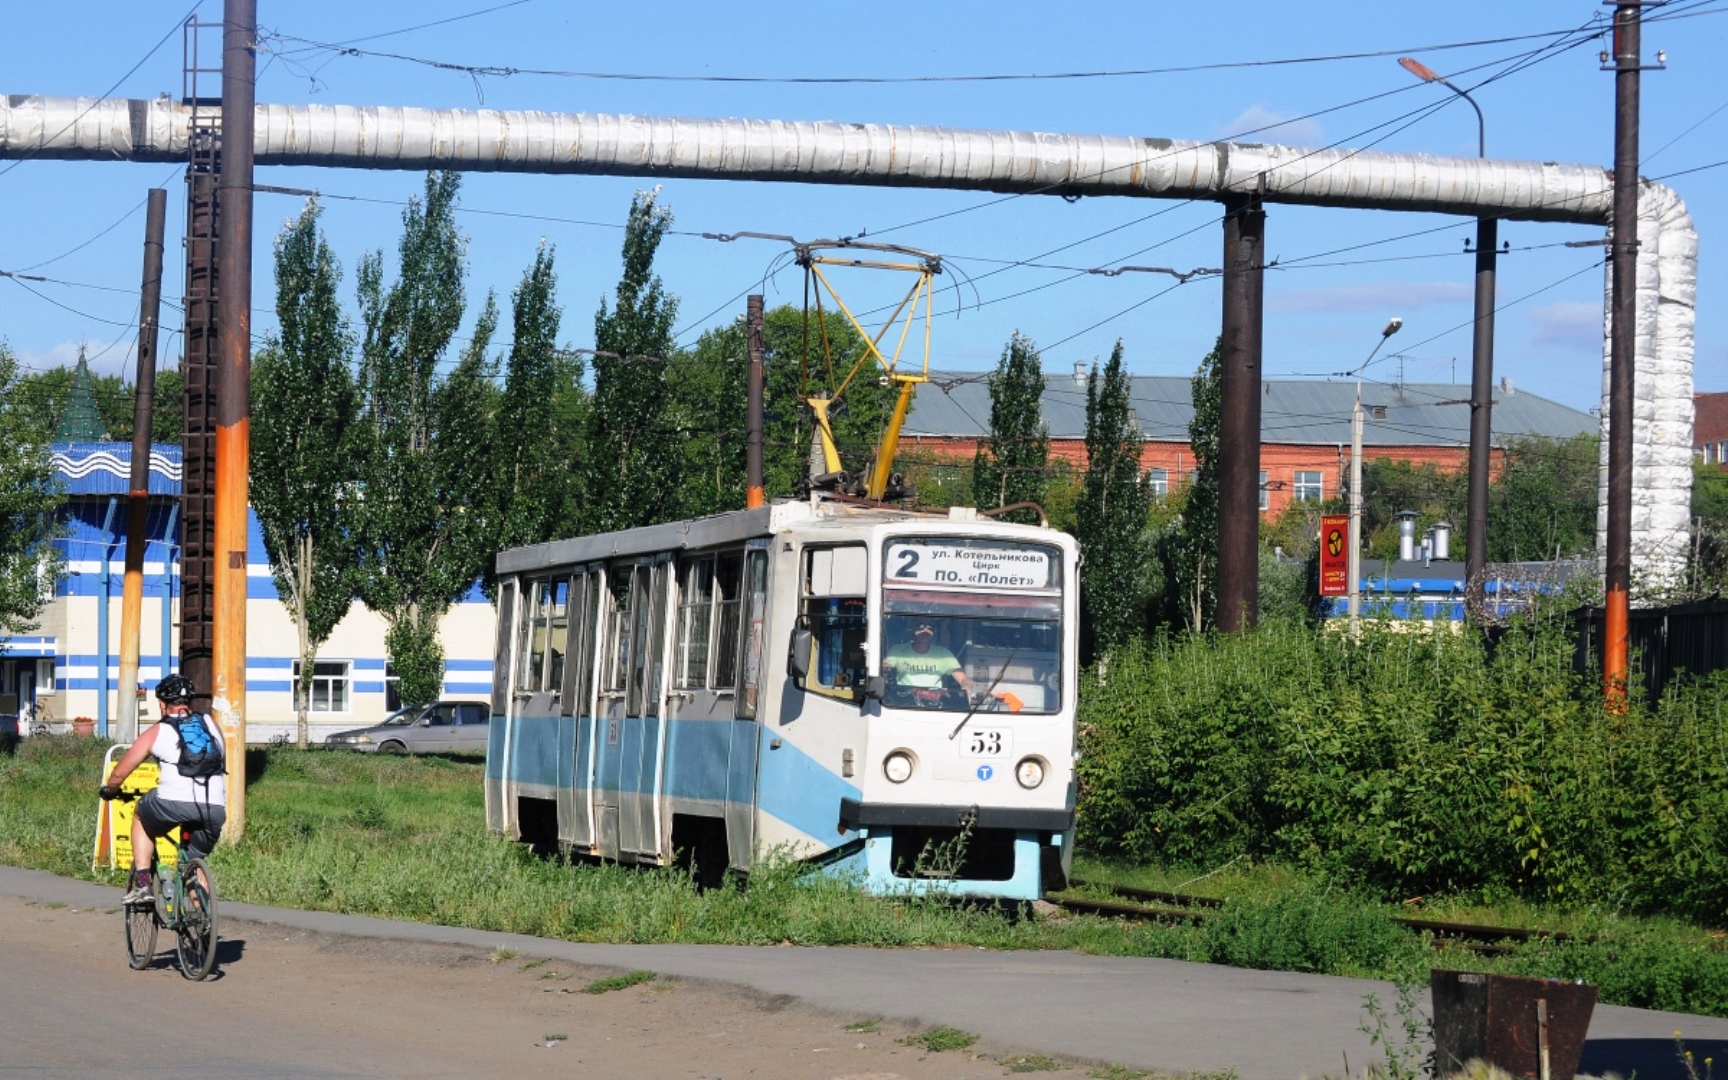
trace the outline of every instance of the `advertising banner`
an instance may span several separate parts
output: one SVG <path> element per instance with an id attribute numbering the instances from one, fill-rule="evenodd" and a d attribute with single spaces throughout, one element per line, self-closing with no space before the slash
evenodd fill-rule
<path id="1" fill-rule="evenodd" d="M 136 800 L 100 800 L 92 869 L 105 867 L 130 870 L 132 866 L 131 829 Z M 158 785 L 158 766 L 154 760 L 146 760 L 135 769 L 121 786 L 124 793 L 141 797 Z M 172 842 L 166 837 L 157 839 L 157 865 L 173 865 L 176 860 L 176 851 Z M 107 782 L 119 757 L 126 749 L 123 744 L 110 748 L 103 770 L 103 783 Z"/>
<path id="2" fill-rule="evenodd" d="M 1349 519 L 1347 515 L 1326 515 L 1321 517 L 1319 569 L 1319 591 L 1321 596 L 1342 596 L 1348 594 Z"/>

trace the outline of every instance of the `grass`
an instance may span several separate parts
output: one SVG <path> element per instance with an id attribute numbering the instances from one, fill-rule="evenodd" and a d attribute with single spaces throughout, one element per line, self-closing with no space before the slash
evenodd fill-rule
<path id="1" fill-rule="evenodd" d="M 1019 1054 L 1002 1057 L 999 1061 L 1010 1073 L 1026 1073 L 1062 1070 L 1065 1066 L 1062 1062 L 1042 1054 Z"/>
<path id="2" fill-rule="evenodd" d="M 899 1041 L 906 1045 L 920 1046 L 931 1052 L 941 1052 L 966 1049 L 976 1043 L 979 1036 L 944 1025 L 932 1028 L 923 1032 L 906 1036 Z"/>
<path id="3" fill-rule="evenodd" d="M 877 1034 L 883 1030 L 881 1021 L 876 1018 L 865 1018 L 848 1023 L 844 1029 L 847 1033 L 862 1034 Z"/>
<path id="4" fill-rule="evenodd" d="M 213 858 L 225 899 L 290 908 L 366 915 L 583 942 L 1064 949 L 1102 955 L 1147 956 L 1424 982 L 1431 966 L 1579 978 L 1599 984 L 1603 1002 L 1728 1016 L 1728 941 L 1676 919 L 1635 919 L 1598 907 L 1544 907 L 1494 896 L 1426 897 L 1421 907 L 1377 903 L 1279 868 L 1236 862 L 1223 867 L 1149 868 L 1080 860 L 1075 871 L 1081 878 L 1227 898 L 1226 915 L 1200 926 L 1125 922 L 1083 915 L 1048 920 L 937 899 L 884 899 L 862 895 L 850 881 L 779 865 L 757 869 L 746 887 L 735 881 L 699 893 L 685 873 L 545 860 L 485 832 L 480 762 L 466 760 L 366 755 L 272 747 L 249 752 L 248 822 L 244 842 L 218 847 Z M 90 853 L 103 744 L 94 739 L 30 738 L 0 764 L 0 862 L 120 886 L 119 872 L 91 871 Z M 1566 930 L 1596 943 L 1535 943 L 1496 958 L 1452 948 L 1439 951 L 1387 921 L 1395 914 Z M 494 964 L 517 958 L 516 950 L 495 950 Z"/>
<path id="5" fill-rule="evenodd" d="M 597 980 L 587 985 L 582 992 L 596 995 L 625 989 L 653 980 L 657 977 L 655 971 L 640 970 Z"/>

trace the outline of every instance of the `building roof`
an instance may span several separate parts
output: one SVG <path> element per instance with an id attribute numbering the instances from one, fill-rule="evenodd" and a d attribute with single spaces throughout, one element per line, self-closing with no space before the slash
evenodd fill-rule
<path id="1" fill-rule="evenodd" d="M 56 442 L 50 446 L 52 465 L 64 484 L 68 494 L 76 496 L 127 495 L 129 489 L 132 448 L 130 443 L 108 442 Z M 179 496 L 182 471 L 182 447 L 177 444 L 158 443 L 151 446 L 148 491 L 153 496 Z"/>
<path id="2" fill-rule="evenodd" d="M 1728 392 L 1695 393 L 1694 446 L 1701 446 L 1706 443 L 1728 439 Z"/>
<path id="3" fill-rule="evenodd" d="M 97 405 L 91 373 L 81 349 L 73 377 L 72 384 L 57 428 L 56 439 L 60 441 L 95 441 L 107 438 Z"/>
<path id="4" fill-rule="evenodd" d="M 1469 386 L 1432 383 L 1363 383 L 1365 446 L 1458 446 L 1469 444 Z M 1268 380 L 1263 382 L 1261 440 L 1263 444 L 1342 445 L 1352 442 L 1351 420 L 1357 385 L 1350 381 Z M 931 384 L 920 388 L 905 427 L 907 436 L 976 438 L 988 433 L 990 406 L 987 373 L 932 373 Z M 1567 438 L 1600 430 L 1594 416 L 1538 396 L 1502 388 L 1495 391 L 1492 418 L 1495 443 L 1519 436 Z M 1190 378 L 1169 376 L 1132 376 L 1130 403 L 1146 440 L 1185 443 L 1192 410 Z M 1047 374 L 1042 413 L 1053 439 L 1083 439 L 1085 432 L 1086 379 L 1067 374 Z"/>

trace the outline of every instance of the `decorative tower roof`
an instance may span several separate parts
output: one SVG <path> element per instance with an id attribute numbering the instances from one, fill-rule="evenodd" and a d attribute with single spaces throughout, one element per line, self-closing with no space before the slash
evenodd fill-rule
<path id="1" fill-rule="evenodd" d="M 59 423 L 56 435 L 57 442 L 98 442 L 107 440 L 107 435 L 98 410 L 93 381 L 82 346 L 80 352 L 71 387 Z"/>

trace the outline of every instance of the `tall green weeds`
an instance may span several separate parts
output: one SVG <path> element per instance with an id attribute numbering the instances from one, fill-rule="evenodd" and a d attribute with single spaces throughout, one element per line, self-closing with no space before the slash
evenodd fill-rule
<path id="1" fill-rule="evenodd" d="M 1728 912 L 1728 673 L 1680 686 L 1654 709 L 1635 704 L 1624 717 L 1606 714 L 1596 687 L 1572 673 L 1571 639 L 1556 621 L 1511 627 L 1493 647 L 1476 631 L 1433 633 L 1370 625 L 1358 643 L 1339 633 L 1281 624 L 1229 638 L 1169 638 L 1121 651 L 1087 675 L 1081 697 L 1080 842 L 1101 854 L 1167 864 L 1216 865 L 1240 856 L 1283 862 L 1392 897 L 1438 892 L 1471 892 L 1607 904 L 1616 909 L 1672 912 L 1718 924 Z"/>

